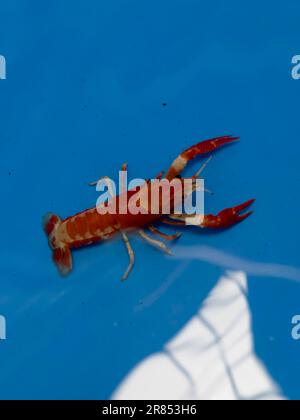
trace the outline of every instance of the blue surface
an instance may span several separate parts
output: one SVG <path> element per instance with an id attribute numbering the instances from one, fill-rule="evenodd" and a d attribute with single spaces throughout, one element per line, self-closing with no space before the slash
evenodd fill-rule
<path id="1" fill-rule="evenodd" d="M 0 185 L 1 192 L 0 313 L 7 318 L 7 341 L 0 341 L 0 398 L 107 398 L 136 363 L 158 349 L 182 327 L 197 309 L 222 272 L 222 268 L 203 262 L 191 262 L 161 297 L 150 306 L 143 307 L 144 299 L 160 287 L 183 262 L 166 257 L 137 239 L 133 239 L 138 264 L 126 284 L 119 281 L 128 261 L 123 242 L 117 241 L 76 252 L 74 274 L 64 281 L 56 273 L 41 225 L 41 218 L 49 210 L 65 217 L 93 205 L 98 195 L 85 185 L 102 175 L 116 176 L 121 164 L 127 160 L 131 177 L 151 177 L 167 167 L 181 150 L 202 139 L 230 133 L 241 135 L 242 142 L 219 152 L 206 171 L 206 183 L 216 194 L 205 201 L 208 212 L 218 210 L 257 197 L 254 216 L 234 229 L 209 236 L 194 230 L 183 235 L 181 245 L 205 244 L 256 262 L 269 262 L 299 267 L 299 102 L 300 82 L 291 79 L 291 57 L 299 53 L 299 1 L 261 2 L 179 0 L 147 1 L 136 0 L 47 2 L 6 0 L 1 2 L 0 51 L 7 58 L 7 80 L 0 82 L 1 152 Z M 291 340 L 291 317 L 300 312 L 300 284 L 285 279 L 260 276 L 249 276 L 249 289 L 257 354 L 289 398 L 300 398 L 300 342 Z M 189 168 L 199 167 L 199 160 Z"/>

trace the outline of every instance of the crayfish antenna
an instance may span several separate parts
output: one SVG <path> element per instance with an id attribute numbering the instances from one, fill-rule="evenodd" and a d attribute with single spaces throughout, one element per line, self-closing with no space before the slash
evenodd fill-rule
<path id="1" fill-rule="evenodd" d="M 199 178 L 199 177 L 201 174 L 205 169 L 213 158 L 213 156 L 210 156 L 202 165 L 198 171 L 197 171 L 193 177 L 195 179 Z"/>

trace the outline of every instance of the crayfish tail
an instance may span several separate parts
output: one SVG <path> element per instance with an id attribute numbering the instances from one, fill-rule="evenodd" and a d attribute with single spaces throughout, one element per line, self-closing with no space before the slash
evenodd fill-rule
<path id="1" fill-rule="evenodd" d="M 72 258 L 71 251 L 68 245 L 59 240 L 58 230 L 61 224 L 61 220 L 56 214 L 49 213 L 44 217 L 43 224 L 44 230 L 48 238 L 50 248 L 53 250 L 53 260 L 59 272 L 62 276 L 66 276 L 71 272 L 72 268 Z"/>
<path id="2" fill-rule="evenodd" d="M 70 248 L 66 245 L 53 249 L 53 261 L 55 264 L 60 274 L 64 277 L 68 275 L 72 270 L 72 256 Z"/>

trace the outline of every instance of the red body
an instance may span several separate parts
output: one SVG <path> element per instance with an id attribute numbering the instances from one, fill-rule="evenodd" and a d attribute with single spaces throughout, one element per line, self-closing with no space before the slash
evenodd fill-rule
<path id="1" fill-rule="evenodd" d="M 123 201 L 124 195 L 114 198 L 109 202 L 106 214 L 99 214 L 96 207 L 84 211 L 64 220 L 53 214 L 49 214 L 45 217 L 44 224 L 44 228 L 49 240 L 49 244 L 53 250 L 53 259 L 62 275 L 68 274 L 72 268 L 72 262 L 71 249 L 94 244 L 112 237 L 118 233 L 128 231 L 140 229 L 149 225 L 162 218 L 166 214 L 161 211 L 162 203 L 166 199 L 163 194 L 158 204 L 159 210 L 156 214 L 132 214 L 131 208 L 131 201 L 137 193 L 136 191 L 130 191 L 126 193 L 126 199 Z M 197 156 L 205 154 L 214 150 L 237 139 L 236 137 L 226 136 L 205 141 L 197 144 L 186 150 L 173 162 L 166 175 L 166 179 L 170 181 L 174 180 L 181 174 L 188 162 Z M 217 215 L 206 215 L 200 227 L 215 228 L 225 228 L 243 220 L 251 214 L 251 211 L 243 215 L 238 214 L 255 201 L 251 200 L 241 205 L 224 210 Z M 170 215 L 182 199 L 182 189 L 179 193 L 175 188 L 168 197 L 170 208 Z M 148 197 L 149 208 L 151 208 L 151 183 L 147 182 L 144 186 L 146 191 L 143 195 L 143 186 L 140 192 L 140 206 L 143 207 L 143 201 L 147 195 Z M 124 215 L 120 210 L 121 206 L 121 202 L 126 204 L 127 211 Z M 185 225 L 185 221 L 177 221 L 172 224 Z M 117 208 L 117 212 L 109 210 Z"/>

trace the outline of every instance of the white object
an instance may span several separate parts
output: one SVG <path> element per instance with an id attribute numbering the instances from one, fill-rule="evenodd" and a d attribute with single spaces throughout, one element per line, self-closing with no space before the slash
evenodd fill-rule
<path id="1" fill-rule="evenodd" d="M 251 316 L 247 300 L 247 278 L 244 272 L 237 272 L 229 271 L 221 279 L 201 307 L 199 311 L 173 339 L 166 344 L 164 350 L 147 358 L 134 368 L 112 395 L 112 399 L 129 400 L 151 399 L 166 400 L 187 400 L 191 399 L 200 400 L 264 400 L 283 399 L 280 390 L 254 352 L 251 322 Z"/>

